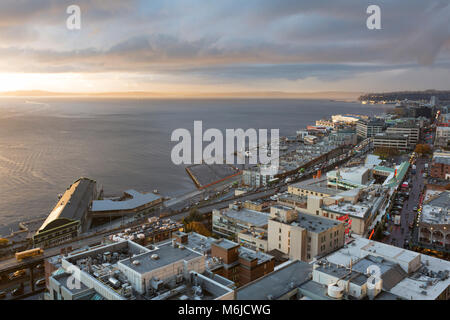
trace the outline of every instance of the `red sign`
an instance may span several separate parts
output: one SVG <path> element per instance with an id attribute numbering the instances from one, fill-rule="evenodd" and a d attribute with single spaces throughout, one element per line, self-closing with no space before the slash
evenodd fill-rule
<path id="1" fill-rule="evenodd" d="M 337 220 L 342 221 L 344 222 L 345 228 L 345 234 L 348 234 L 350 231 L 351 226 L 352 222 L 351 218 L 350 220 L 348 213 L 347 215 L 342 216 L 337 219 Z"/>

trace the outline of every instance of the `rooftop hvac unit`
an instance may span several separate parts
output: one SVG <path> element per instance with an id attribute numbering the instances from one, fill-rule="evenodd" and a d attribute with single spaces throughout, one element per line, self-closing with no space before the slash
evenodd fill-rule
<path id="1" fill-rule="evenodd" d="M 140 261 L 139 260 L 135 260 L 131 263 L 134 263 L 132 264 L 136 266 L 140 265 Z"/>
<path id="2" fill-rule="evenodd" d="M 160 259 L 159 258 L 159 255 L 157 254 L 152 254 L 151 257 L 151 259 L 156 260 Z"/>

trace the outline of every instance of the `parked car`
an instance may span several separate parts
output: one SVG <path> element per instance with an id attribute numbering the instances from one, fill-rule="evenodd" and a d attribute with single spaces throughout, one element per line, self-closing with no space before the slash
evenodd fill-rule
<path id="1" fill-rule="evenodd" d="M 10 273 L 9 280 L 12 280 L 20 278 L 25 276 L 26 274 L 26 270 L 22 269 L 23 270 L 18 270 L 15 272 L 11 274 Z"/>
<path id="2" fill-rule="evenodd" d="M 37 280 L 35 283 L 35 284 L 37 287 L 41 287 L 45 285 L 45 278 L 44 278 Z"/>
<path id="3" fill-rule="evenodd" d="M 24 290 L 22 287 L 21 287 L 14 289 L 11 293 L 12 296 L 19 296 L 23 294 Z"/>

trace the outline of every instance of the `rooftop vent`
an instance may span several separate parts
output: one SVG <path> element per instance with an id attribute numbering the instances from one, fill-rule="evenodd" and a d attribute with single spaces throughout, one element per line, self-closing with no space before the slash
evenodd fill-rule
<path id="1" fill-rule="evenodd" d="M 136 266 L 140 265 L 140 261 L 139 260 L 135 260 L 131 263 L 134 263 L 132 264 Z"/>
<path id="2" fill-rule="evenodd" d="M 151 257 L 151 259 L 156 260 L 160 259 L 159 258 L 159 255 L 157 254 L 152 254 Z"/>

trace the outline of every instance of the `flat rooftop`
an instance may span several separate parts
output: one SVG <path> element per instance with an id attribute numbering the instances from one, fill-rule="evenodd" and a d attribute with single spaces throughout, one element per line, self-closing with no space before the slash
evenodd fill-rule
<path id="1" fill-rule="evenodd" d="M 339 204 L 335 205 L 324 206 L 323 209 L 329 211 L 342 214 L 347 214 L 354 217 L 363 218 L 370 212 L 370 206 L 365 204 L 353 204 L 349 202 L 340 202 Z"/>
<path id="2" fill-rule="evenodd" d="M 258 227 L 263 227 L 268 224 L 269 214 L 263 212 L 252 210 L 245 208 L 239 210 L 235 209 L 225 209 L 221 211 L 221 214 L 226 217 L 249 224 L 250 225 Z"/>
<path id="3" fill-rule="evenodd" d="M 240 171 L 228 164 L 210 164 L 212 165 L 204 164 L 197 164 L 188 167 L 186 169 L 190 174 L 194 181 L 197 186 L 201 188 L 232 176 L 236 174 Z"/>
<path id="4" fill-rule="evenodd" d="M 346 266 L 349 266 L 351 260 L 353 265 L 358 265 L 358 261 L 364 258 L 371 259 L 370 256 L 378 257 L 380 263 L 388 265 L 387 261 L 396 264 L 403 265 L 410 262 L 420 256 L 420 262 L 419 269 L 411 272 L 399 282 L 395 285 L 396 277 L 401 275 L 398 274 L 399 270 L 394 270 L 390 277 L 390 285 L 395 284 L 389 292 L 405 299 L 426 300 L 434 300 L 444 291 L 450 286 L 450 279 L 448 276 L 450 268 L 450 262 L 448 261 L 421 254 L 408 250 L 360 237 L 355 237 L 353 241 L 342 248 L 325 257 L 328 262 Z M 405 271 L 402 265 L 402 270 Z"/>
<path id="5" fill-rule="evenodd" d="M 92 205 L 91 212 L 111 211 L 131 210 L 153 202 L 162 198 L 160 196 L 153 193 L 141 193 L 135 190 L 130 189 L 124 192 L 125 196 L 132 197 L 122 201 L 110 200 L 112 199 L 98 200 L 93 200 Z"/>
<path id="6" fill-rule="evenodd" d="M 349 280 L 350 282 L 360 286 L 367 282 L 368 278 L 365 274 L 358 272 L 355 270 L 350 271 L 348 267 L 343 267 L 340 265 L 332 263 L 327 264 L 323 264 L 318 266 L 316 271 L 324 273 L 342 280 Z"/>
<path id="7" fill-rule="evenodd" d="M 334 188 L 329 188 L 327 185 L 327 178 L 326 176 L 322 176 L 322 178 L 318 179 L 310 179 L 290 185 L 292 187 L 307 190 L 307 191 L 321 193 L 331 195 L 335 195 L 342 191 L 341 190 L 337 190 Z"/>
<path id="8" fill-rule="evenodd" d="M 423 205 L 421 217 L 421 221 L 426 223 L 433 224 L 450 224 L 449 206 L 450 208 L 450 191 L 445 191 L 435 196 Z"/>
<path id="9" fill-rule="evenodd" d="M 309 275 L 312 271 L 312 265 L 297 260 L 284 267 L 277 270 L 240 288 L 236 292 L 236 300 L 263 300 L 276 299 L 300 286 L 303 283 L 308 280 Z"/>
<path id="10" fill-rule="evenodd" d="M 450 165 L 450 157 L 436 156 L 437 157 L 433 157 L 432 161 L 434 162 L 432 163 L 437 163 L 441 164 Z"/>
<path id="11" fill-rule="evenodd" d="M 264 252 L 251 250 L 247 248 L 241 246 L 239 249 L 239 257 L 250 261 L 256 259 L 257 259 L 258 263 L 259 264 L 274 259 L 274 257 Z"/>
<path id="12" fill-rule="evenodd" d="M 316 233 L 320 233 L 336 226 L 343 223 L 343 222 L 338 221 L 318 216 L 316 216 L 299 212 L 297 221 L 291 223 L 291 225 L 297 225 L 303 228 Z"/>
<path id="13" fill-rule="evenodd" d="M 222 248 L 227 250 L 235 247 L 239 247 L 239 244 L 236 243 L 226 239 L 220 239 L 216 241 L 215 240 L 214 245 L 215 245 Z"/>
<path id="14" fill-rule="evenodd" d="M 167 242 L 167 243 L 159 245 L 153 250 L 149 252 L 130 258 L 118 262 L 128 267 L 141 274 L 146 273 L 151 271 L 171 264 L 181 260 L 191 260 L 202 256 L 202 254 L 193 251 L 185 247 L 184 249 L 172 247 L 171 242 Z M 153 259 L 152 256 L 155 254 L 159 255 L 157 259 Z M 138 265 L 136 265 L 132 262 L 136 260 L 140 261 Z"/>

